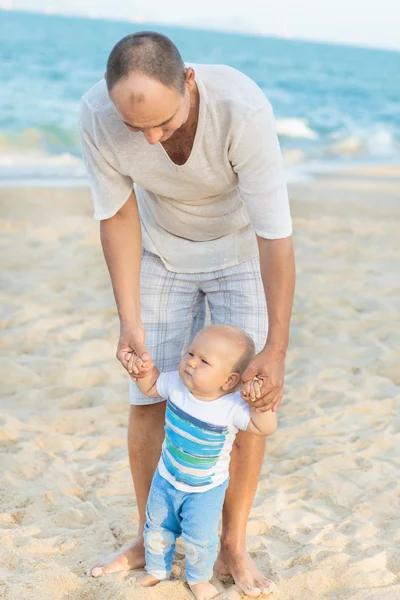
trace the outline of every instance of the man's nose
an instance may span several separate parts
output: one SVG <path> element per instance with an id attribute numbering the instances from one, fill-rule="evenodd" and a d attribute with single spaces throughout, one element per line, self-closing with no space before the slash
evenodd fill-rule
<path id="1" fill-rule="evenodd" d="M 159 142 L 159 141 L 162 137 L 163 133 L 161 130 L 144 130 L 144 135 L 146 139 L 149 144 L 153 145 Z"/>

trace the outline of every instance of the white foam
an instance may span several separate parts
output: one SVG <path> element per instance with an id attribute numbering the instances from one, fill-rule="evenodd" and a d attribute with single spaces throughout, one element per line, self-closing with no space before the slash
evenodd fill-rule
<path id="1" fill-rule="evenodd" d="M 352 129 L 349 135 L 339 139 L 337 134 L 332 136 L 332 140 L 327 149 L 327 154 L 331 155 L 347 157 L 355 157 L 363 154 L 375 157 L 385 156 L 395 156 L 399 154 L 400 150 L 400 146 L 396 140 L 392 132 L 383 126 L 375 126 L 368 130 Z"/>
<path id="2" fill-rule="evenodd" d="M 66 181 L 70 182 L 74 181 L 81 182 L 86 180 L 86 171 L 82 160 L 68 153 L 64 153 L 57 155 L 50 155 L 39 151 L 23 152 L 10 151 L 6 152 L 0 152 L 0 186 L 19 185 L 25 185 L 29 183 L 49 181 Z"/>
<path id="3" fill-rule="evenodd" d="M 298 118 L 285 118 L 283 119 L 277 119 L 276 123 L 277 133 L 282 136 L 291 137 L 304 138 L 314 140 L 318 139 L 318 134 L 310 128 L 306 119 Z"/>
<path id="4" fill-rule="evenodd" d="M 64 153 L 56 155 L 51 155 L 37 151 L 25 152 L 9 152 L 0 152 L 0 167 L 4 167 L 39 166 L 46 166 L 50 167 L 59 166 L 78 166 L 82 164 L 82 161 L 78 158 L 68 153 Z"/>

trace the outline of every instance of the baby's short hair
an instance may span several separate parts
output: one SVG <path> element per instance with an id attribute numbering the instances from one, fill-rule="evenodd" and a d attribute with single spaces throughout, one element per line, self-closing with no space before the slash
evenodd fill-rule
<path id="1" fill-rule="evenodd" d="M 228 326 L 234 328 L 241 337 L 242 338 L 243 350 L 241 355 L 234 365 L 233 370 L 241 375 L 246 369 L 252 359 L 255 355 L 255 344 L 251 336 L 246 332 L 240 328 L 235 326 Z"/>
<path id="2" fill-rule="evenodd" d="M 246 369 L 255 354 L 255 345 L 251 336 L 242 329 L 240 327 L 228 324 L 221 324 L 217 325 L 212 325 L 204 329 L 215 330 L 219 330 L 228 334 L 235 338 L 234 345 L 242 347 L 242 351 L 239 357 L 233 365 L 233 371 L 238 373 L 241 375 Z"/>

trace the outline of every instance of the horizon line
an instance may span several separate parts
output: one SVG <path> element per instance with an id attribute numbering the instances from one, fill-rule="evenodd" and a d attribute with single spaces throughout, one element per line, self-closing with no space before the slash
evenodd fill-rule
<path id="1" fill-rule="evenodd" d="M 308 43 L 353 48 L 363 50 L 374 50 L 378 51 L 400 53 L 400 48 L 370 45 L 324 39 L 316 39 L 283 34 L 265 33 L 252 29 L 236 29 L 235 27 L 221 28 L 217 26 L 202 24 L 198 25 L 194 22 L 162 21 L 152 21 L 131 19 L 124 17 L 117 17 L 79 13 L 70 13 L 58 12 L 51 10 L 17 9 L 1 6 L 1 0 L 0 1 L 0 12 L 4 12 L 28 14 L 41 15 L 48 17 L 81 18 L 89 20 L 95 20 L 108 22 L 131 23 L 137 25 L 154 25 L 201 31 L 209 31 L 224 34 L 236 34 L 247 35 L 253 37 L 276 39 L 282 41 Z"/>

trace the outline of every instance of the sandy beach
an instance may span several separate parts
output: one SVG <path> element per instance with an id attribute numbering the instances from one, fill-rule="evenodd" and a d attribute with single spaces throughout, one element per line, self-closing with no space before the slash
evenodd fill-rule
<path id="1" fill-rule="evenodd" d="M 290 186 L 295 231 L 297 286 L 290 349 L 287 357 L 286 397 L 278 412 L 279 430 L 268 442 L 262 474 L 248 526 L 248 549 L 258 566 L 277 583 L 281 600 L 400 600 L 400 435 L 399 398 L 400 387 L 399 268 L 400 167 L 375 167 L 321 175 L 314 181 Z M 188 600 L 192 597 L 184 581 L 183 547 L 179 545 L 172 581 L 144 591 L 136 584 L 137 571 L 96 579 L 85 577 L 85 570 L 101 556 L 119 549 L 132 538 L 138 525 L 126 448 L 126 428 L 128 412 L 127 376 L 114 358 L 119 326 L 109 279 L 99 243 L 98 224 L 93 221 L 90 194 L 87 188 L 62 189 L 0 188 L 1 224 L 1 389 L 0 597 L 8 600 Z M 238 600 L 241 596 L 234 583 L 213 578 L 223 600 Z"/>

